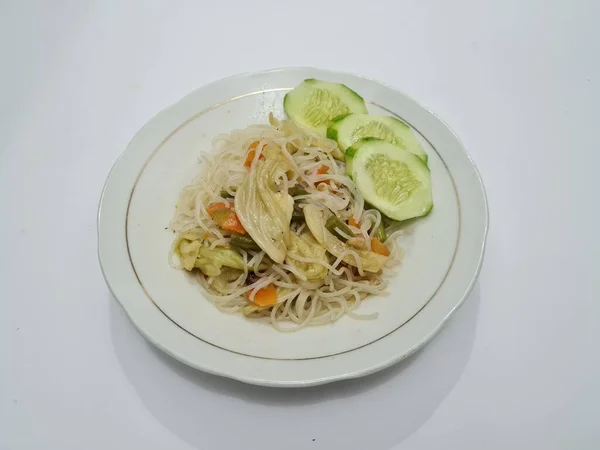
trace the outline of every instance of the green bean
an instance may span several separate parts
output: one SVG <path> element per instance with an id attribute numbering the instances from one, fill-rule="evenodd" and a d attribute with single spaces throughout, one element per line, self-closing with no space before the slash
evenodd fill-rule
<path id="1" fill-rule="evenodd" d="M 383 223 L 380 223 L 374 235 L 374 237 L 378 240 L 383 243 L 384 242 L 387 240 L 387 236 Z"/>
<path id="2" fill-rule="evenodd" d="M 220 197 L 225 198 L 229 198 L 233 196 L 226 190 L 224 189 L 220 191 Z M 234 192 L 238 191 L 236 190 L 238 189 L 234 186 L 229 188 L 231 189 L 230 190 Z"/>
<path id="3" fill-rule="evenodd" d="M 300 186 L 298 185 L 297 185 L 290 189 L 290 195 L 295 196 L 304 195 L 308 195 L 308 191 Z"/>
<path id="4" fill-rule="evenodd" d="M 346 235 L 353 236 L 353 232 L 343 221 L 336 216 L 332 214 L 329 218 L 326 223 L 326 229 L 337 237 L 344 242 L 346 242 L 348 238 L 340 234 L 337 230 Z"/>
<path id="5" fill-rule="evenodd" d="M 298 210 L 294 209 L 292 213 L 292 221 L 303 221 L 305 220 L 304 213 L 300 210 Z"/>
<path id="6" fill-rule="evenodd" d="M 261 250 L 257 243 L 249 236 L 244 235 L 234 234 L 231 238 L 230 242 L 231 246 L 243 249 L 250 250 L 255 250 L 259 251 Z"/>

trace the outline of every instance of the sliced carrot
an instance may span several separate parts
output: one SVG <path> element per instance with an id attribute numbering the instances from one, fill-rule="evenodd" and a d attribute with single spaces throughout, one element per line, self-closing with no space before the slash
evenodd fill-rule
<path id="1" fill-rule="evenodd" d="M 206 209 L 208 213 L 208 214 L 212 216 L 214 212 L 219 210 L 226 209 L 230 209 L 229 205 L 223 202 L 216 202 L 208 205 Z"/>
<path id="2" fill-rule="evenodd" d="M 381 242 L 377 239 L 373 237 L 371 239 L 371 250 L 374 252 L 384 256 L 389 256 L 390 252 L 386 245 Z"/>
<path id="3" fill-rule="evenodd" d="M 348 225 L 353 226 L 357 228 L 360 228 L 360 224 L 353 218 L 355 217 L 350 217 L 350 219 L 348 221 Z"/>
<path id="4" fill-rule="evenodd" d="M 246 167 L 250 167 L 255 155 L 255 151 L 253 150 L 252 150 L 247 153 L 246 161 L 245 159 L 244 166 Z"/>
<path id="5" fill-rule="evenodd" d="M 245 167 L 250 167 L 255 156 L 255 150 L 251 150 L 248 154 L 246 160 L 244 164 Z M 261 154 L 259 157 L 259 160 L 263 160 L 265 159 L 264 155 Z"/>
<path id="6" fill-rule="evenodd" d="M 318 167 L 315 173 L 315 174 L 320 175 L 322 175 L 328 173 L 329 169 L 328 166 L 324 165 L 322 165 Z M 331 183 L 331 180 L 320 180 L 314 183 L 317 185 L 317 186 L 322 183 L 326 184 L 326 185 Z"/>
<path id="7" fill-rule="evenodd" d="M 256 149 L 259 143 L 259 141 L 255 141 L 249 146 L 249 150 L 244 164 L 245 167 L 250 167 L 252 162 L 254 159 L 256 153 Z M 265 159 L 264 155 L 260 154 L 259 159 Z"/>
<path id="8" fill-rule="evenodd" d="M 204 232 L 202 236 L 202 240 L 205 240 L 209 238 L 210 237 L 214 237 L 213 233 L 209 232 Z"/>
<path id="9" fill-rule="evenodd" d="M 220 225 L 222 229 L 235 232 L 243 235 L 247 233 L 239 219 L 237 215 L 234 211 L 230 211 L 230 213 L 226 220 Z"/>
<path id="10" fill-rule="evenodd" d="M 223 202 L 217 202 L 208 204 L 207 211 L 211 217 L 222 229 L 232 231 L 241 234 L 245 234 L 247 233 L 240 221 L 236 213 L 232 209 L 234 203 L 229 203 L 229 205 Z"/>
<path id="11" fill-rule="evenodd" d="M 247 300 L 257 306 L 271 306 L 277 303 L 277 291 L 274 285 L 271 284 L 267 286 L 258 290 L 254 296 L 252 302 L 250 299 L 250 295 L 252 291 L 247 291 L 246 296 Z"/>

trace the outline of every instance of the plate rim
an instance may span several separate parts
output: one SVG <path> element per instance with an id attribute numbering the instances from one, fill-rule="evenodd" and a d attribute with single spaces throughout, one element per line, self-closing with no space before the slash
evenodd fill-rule
<path id="1" fill-rule="evenodd" d="M 489 209 L 486 190 L 480 173 L 471 156 L 458 136 L 439 116 L 400 90 L 374 79 L 347 72 L 309 67 L 282 67 L 260 71 L 240 73 L 207 83 L 192 91 L 157 113 L 138 130 L 113 165 L 104 184 L 99 201 L 97 218 L 98 256 L 102 274 L 111 293 L 125 311 L 137 330 L 154 345 L 176 359 L 199 370 L 253 384 L 269 386 L 303 387 L 367 375 L 383 369 L 404 359 L 421 348 L 433 338 L 457 309 L 462 305 L 475 285 L 483 263 L 489 226 Z M 475 175 L 474 180 L 481 194 L 483 218 L 483 230 L 477 256 L 477 264 L 464 291 L 446 314 L 427 332 L 421 333 L 421 337 L 408 348 L 380 361 L 355 370 L 329 370 L 334 373 L 324 376 L 312 375 L 285 377 L 280 379 L 266 375 L 273 365 L 296 365 L 304 361 L 278 360 L 265 365 L 264 370 L 257 370 L 246 372 L 223 368 L 206 362 L 206 357 L 199 360 L 191 355 L 200 355 L 218 360 L 227 357 L 232 359 L 231 363 L 235 365 L 245 359 L 255 359 L 251 356 L 235 355 L 222 355 L 225 351 L 205 348 L 208 344 L 196 339 L 161 312 L 163 332 L 156 329 L 157 325 L 156 320 L 134 312 L 135 308 L 133 304 L 118 295 L 109 278 L 115 281 L 106 265 L 108 261 L 106 244 L 108 236 L 102 231 L 106 219 L 102 214 L 111 182 L 119 181 L 114 179 L 117 169 L 124 163 L 125 157 L 143 133 L 153 127 L 153 122 L 165 117 L 186 99 L 198 94 L 216 84 L 251 77 L 273 75 L 281 72 L 310 72 L 354 78 L 374 84 L 397 93 L 430 116 L 450 135 L 466 158 Z M 200 353 L 182 348 L 194 345 Z M 368 347 L 355 350 L 361 352 L 369 351 Z M 315 366 L 314 361 L 308 360 L 305 364 Z M 428 140 L 427 133 L 417 130 Z M 153 309 L 158 307 L 146 299 Z M 189 341 L 190 337 L 195 341 L 195 345 Z M 415 317 L 421 315 L 421 310 Z"/>

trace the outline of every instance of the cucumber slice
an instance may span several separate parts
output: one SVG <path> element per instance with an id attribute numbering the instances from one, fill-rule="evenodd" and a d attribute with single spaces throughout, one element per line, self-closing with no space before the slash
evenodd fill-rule
<path id="1" fill-rule="evenodd" d="M 372 205 L 389 218 L 400 221 L 428 214 L 433 207 L 430 171 L 426 164 L 415 154 L 379 139 L 361 139 L 351 147 L 354 152 L 352 167 L 352 176 L 365 201 Z"/>
<path id="2" fill-rule="evenodd" d="M 350 114 L 346 116 L 337 118 L 329 126 L 327 132 L 327 137 L 336 140 L 341 150 L 344 151 L 360 139 L 371 137 L 381 139 L 413 153 L 420 157 L 427 164 L 428 157 L 422 148 L 409 126 L 403 122 L 393 117 L 383 116 L 373 116 L 366 114 Z"/>
<path id="3" fill-rule="evenodd" d="M 306 79 L 297 87 L 285 95 L 283 104 L 287 114 L 292 120 L 300 125 L 313 130 L 324 136 L 332 119 L 339 116 L 351 113 L 368 113 L 363 98 L 343 84 L 333 83 L 312 79 Z"/>

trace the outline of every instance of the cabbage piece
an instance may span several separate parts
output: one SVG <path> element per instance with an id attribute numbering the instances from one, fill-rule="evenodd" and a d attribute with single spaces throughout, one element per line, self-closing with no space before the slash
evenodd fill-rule
<path id="1" fill-rule="evenodd" d="M 222 267 L 221 272 L 218 276 L 214 277 L 211 286 L 218 291 L 222 292 L 226 290 L 228 286 L 228 284 L 238 279 L 244 273 L 243 270 L 234 269 L 229 267 Z"/>
<path id="2" fill-rule="evenodd" d="M 321 260 L 324 264 L 328 264 L 326 251 L 314 238 L 310 231 L 306 230 L 298 236 L 294 233 L 291 234 L 291 243 L 288 248 L 288 256 L 285 262 L 293 266 L 309 280 L 323 279 L 327 276 L 328 270 L 325 266 L 317 263 L 308 263 L 295 260 L 289 254 L 296 255 L 306 258 Z"/>
<path id="3" fill-rule="evenodd" d="M 191 240 L 184 237 L 180 241 L 176 247 L 176 252 L 180 260 L 182 265 L 185 269 L 190 271 L 194 268 L 194 264 L 198 256 L 198 253 L 202 243 L 198 240 Z"/>
<path id="4" fill-rule="evenodd" d="M 242 308 L 242 313 L 244 316 L 248 316 L 254 313 L 267 309 L 271 308 L 273 306 L 261 306 L 263 307 L 252 305 L 254 304 L 248 304 Z"/>
<path id="5" fill-rule="evenodd" d="M 212 250 L 207 247 L 203 247 L 199 239 L 192 239 L 192 236 L 185 234 L 176 247 L 176 252 L 184 268 L 189 271 L 198 268 L 204 273 L 209 276 L 217 276 L 221 274 L 221 268 L 225 266 L 235 269 L 244 270 L 244 262 L 242 257 L 239 253 L 228 247 L 218 247 Z"/>
<path id="6" fill-rule="evenodd" d="M 217 247 L 211 250 L 209 247 L 200 247 L 198 251 L 197 259 L 195 260 L 194 267 L 199 268 L 204 273 L 209 276 L 217 276 L 221 274 L 221 270 L 223 266 L 241 270 L 244 270 L 244 262 L 242 256 L 232 249 L 223 247 Z"/>
<path id="7" fill-rule="evenodd" d="M 277 191 L 276 178 L 294 168 L 280 153 L 280 149 L 275 150 L 269 149 L 266 160 L 258 160 L 256 166 L 244 180 L 236 194 L 235 202 L 237 214 L 244 228 L 261 249 L 265 251 L 275 263 L 282 263 L 285 258 L 287 247 L 290 241 L 290 223 L 293 210 L 293 198 L 286 193 Z"/>
<path id="8" fill-rule="evenodd" d="M 317 241 L 327 249 L 331 254 L 337 257 L 348 251 L 354 251 L 359 257 L 364 271 L 376 273 L 380 271 L 388 257 L 366 250 L 359 250 L 349 246 L 344 243 L 327 230 L 325 226 L 326 221 L 323 215 L 323 210 L 315 205 L 307 204 L 304 208 L 304 212 L 306 223 L 311 232 Z M 341 259 L 346 263 L 353 266 L 357 266 L 356 260 L 351 254 L 347 254 Z"/>

